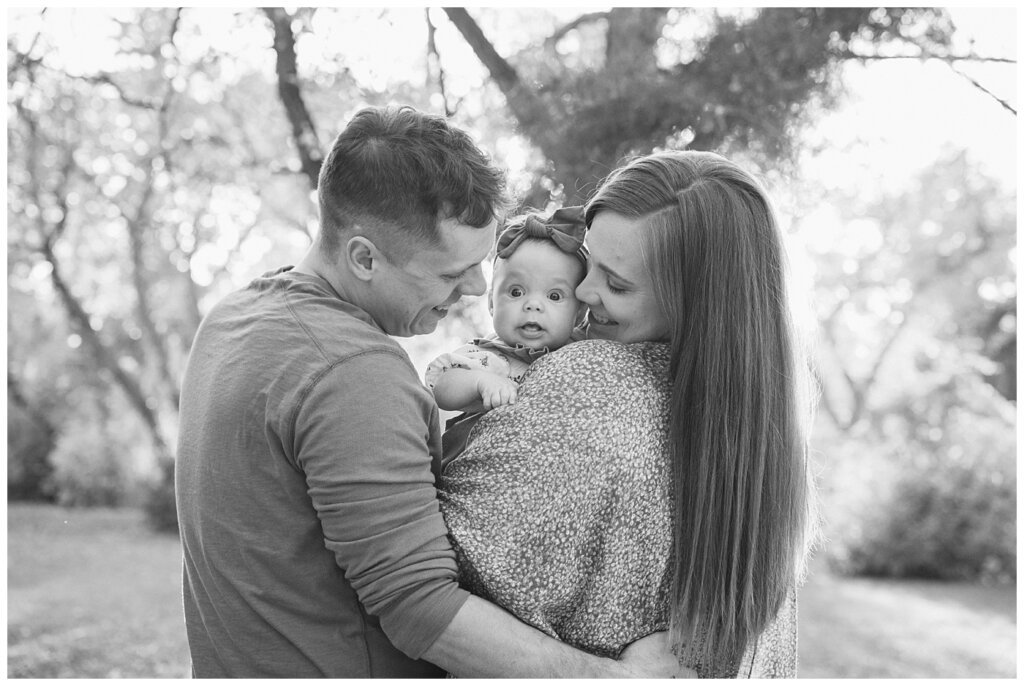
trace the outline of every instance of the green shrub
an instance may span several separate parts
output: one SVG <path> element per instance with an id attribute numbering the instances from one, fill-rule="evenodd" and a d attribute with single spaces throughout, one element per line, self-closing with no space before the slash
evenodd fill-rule
<path id="1" fill-rule="evenodd" d="M 1016 568 L 1016 507 L 1015 438 L 1011 403 L 987 413 L 968 407 L 953 408 L 944 414 L 942 425 L 917 426 L 913 435 L 897 440 L 847 445 L 846 468 L 832 483 L 836 501 L 830 526 L 829 560 L 834 568 L 850 574 L 947 579 L 1013 580 Z"/>
<path id="2" fill-rule="evenodd" d="M 178 526 L 174 486 L 174 462 L 166 459 L 160 467 L 158 478 L 147 485 L 143 506 L 150 524 L 156 531 L 165 532 L 178 532 Z"/>
<path id="3" fill-rule="evenodd" d="M 50 481 L 50 487 L 55 494 L 58 504 L 66 506 L 119 506 L 128 501 L 134 486 L 131 467 L 131 455 L 125 446 L 106 432 L 103 426 L 81 422 L 74 422 L 62 428 L 51 458 L 54 468 Z"/>
<path id="4" fill-rule="evenodd" d="M 50 501 L 54 499 L 49 484 L 53 469 L 50 458 L 55 442 L 52 429 L 35 420 L 15 404 L 8 402 L 7 421 L 7 495 L 9 500 L 37 500 Z"/>

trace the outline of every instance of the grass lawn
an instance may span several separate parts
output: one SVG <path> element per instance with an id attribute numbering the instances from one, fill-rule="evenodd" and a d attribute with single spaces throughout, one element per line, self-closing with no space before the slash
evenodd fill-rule
<path id="1" fill-rule="evenodd" d="M 188 677 L 188 655 L 181 613 L 180 586 L 180 549 L 177 537 L 155 535 L 146 528 L 141 513 L 129 510 L 71 510 L 49 506 L 15 504 L 8 507 L 8 677 Z M 980 585 L 839 578 L 818 570 L 800 596 L 800 677 L 1016 677 L 1015 619 L 1016 597 L 1014 588 L 987 588 Z"/>
<path id="2" fill-rule="evenodd" d="M 61 677 L 189 677 L 189 660 L 182 616 L 180 588 L 181 562 L 180 544 L 176 536 L 155 535 L 147 529 L 141 513 L 133 510 L 85 510 L 33 505 L 8 506 L 8 677 L 56 678 Z"/>
<path id="3" fill-rule="evenodd" d="M 799 596 L 799 676 L 803 678 L 855 677 L 863 678 L 1016 678 L 1016 587 L 986 587 L 978 584 L 929 581 L 851 578 L 833 576 L 824 571 L 815 572 Z"/>

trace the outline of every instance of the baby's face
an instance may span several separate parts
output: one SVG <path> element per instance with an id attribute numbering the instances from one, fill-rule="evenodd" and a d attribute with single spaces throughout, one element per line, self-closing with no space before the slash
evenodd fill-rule
<path id="1" fill-rule="evenodd" d="M 495 264 L 490 303 L 495 331 L 502 340 L 510 344 L 519 344 L 536 349 L 544 348 L 555 349 L 568 342 L 581 306 L 575 295 L 575 289 L 584 276 L 584 268 L 579 260 L 545 241 L 527 240 L 507 259 L 498 259 Z"/>

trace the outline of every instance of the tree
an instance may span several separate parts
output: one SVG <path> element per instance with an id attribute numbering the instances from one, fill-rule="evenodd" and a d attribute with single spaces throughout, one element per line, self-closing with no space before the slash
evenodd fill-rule
<path id="1" fill-rule="evenodd" d="M 993 181 L 982 175 L 962 151 L 948 151 L 919 178 L 915 193 L 888 193 L 866 198 L 853 193 L 832 200 L 842 213 L 833 219 L 849 228 L 843 241 L 819 240 L 814 250 L 818 319 L 821 324 L 822 410 L 845 432 L 866 421 L 865 431 L 883 431 L 882 421 L 892 410 L 887 397 L 902 397 L 896 389 L 920 388 L 921 378 L 931 369 L 966 369 L 986 379 L 1009 400 L 1015 400 L 1015 304 L 1014 271 L 1011 254 L 1015 244 L 1015 211 L 1012 203 Z"/>
<path id="2" fill-rule="evenodd" d="M 196 33 L 179 10 L 143 10 L 122 14 L 112 33 L 121 46 L 119 63 L 110 71 L 78 73 L 61 61 L 59 49 L 44 32 L 25 42 L 9 36 L 8 51 L 11 121 L 9 129 L 8 252 L 14 277 L 8 286 L 62 309 L 77 341 L 72 351 L 86 353 L 92 364 L 75 372 L 120 392 L 98 391 L 92 422 L 115 422 L 127 411 L 147 430 L 157 474 L 156 495 L 164 524 L 173 525 L 172 456 L 177 420 L 178 384 L 189 345 L 200 320 L 204 299 L 234 285 L 226 264 L 233 259 L 242 268 L 269 252 L 291 233 L 308 242 L 309 199 L 286 164 L 288 139 L 261 136 L 262 126 L 277 113 L 272 100 L 260 97 L 267 83 L 244 77 L 229 86 L 219 81 L 226 57 L 211 49 L 196 62 L 184 63 L 179 53 L 179 32 Z M 20 346 L 10 361 L 8 395 L 15 398 L 53 397 L 53 375 L 21 376 L 42 351 Z M 73 418 L 83 410 L 53 408 L 50 427 L 57 434 L 83 424 Z M 96 442 L 110 441 L 113 453 L 124 436 L 96 434 Z M 264 103 L 269 112 L 263 117 L 254 103 Z"/>
<path id="3" fill-rule="evenodd" d="M 985 176 L 963 151 L 947 150 L 912 183 L 912 191 L 891 189 L 875 194 L 864 188 L 831 197 L 832 211 L 820 211 L 800 219 L 815 266 L 815 287 L 821 335 L 818 342 L 822 413 L 812 444 L 820 466 L 830 543 L 826 556 L 840 570 L 859 574 L 1012 580 L 1015 573 L 1016 509 L 1014 425 L 1015 403 L 1015 202 L 1001 186 Z"/>
<path id="4" fill-rule="evenodd" d="M 584 15 L 551 33 L 536 50 L 533 46 L 507 58 L 499 55 L 476 20 L 464 8 L 444 8 L 447 15 L 487 69 L 524 134 L 539 147 L 550 164 L 547 172 L 570 204 L 584 200 L 594 183 L 625 155 L 667 147 L 746 152 L 777 160 L 791 153 L 796 132 L 813 114 L 813 104 L 829 105 L 838 85 L 832 77 L 837 65 L 854 55 L 851 44 L 911 44 L 939 51 L 947 46 L 953 28 L 942 10 L 847 8 L 775 8 L 730 15 L 664 8 L 620 8 Z M 567 36 L 577 34 L 580 54 L 570 61 L 563 45 Z M 543 193 L 534 192 L 532 202 L 543 204 Z M 584 32 L 593 25 L 604 30 Z"/>

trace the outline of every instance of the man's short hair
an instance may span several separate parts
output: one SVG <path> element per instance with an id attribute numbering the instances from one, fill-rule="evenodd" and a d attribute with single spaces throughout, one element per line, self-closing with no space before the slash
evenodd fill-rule
<path id="1" fill-rule="evenodd" d="M 367 107 L 357 112 L 337 138 L 319 174 L 318 192 L 320 215 L 320 250 L 327 259 L 336 260 L 343 241 L 357 232 L 375 241 L 388 258 L 402 265 L 420 247 L 435 247 L 440 244 L 439 220 L 453 218 L 473 227 L 485 227 L 509 205 L 504 172 L 493 166 L 485 153 L 477 147 L 467 133 L 451 125 L 444 117 L 425 113 L 408 106 Z"/>

